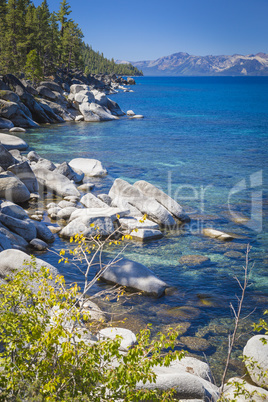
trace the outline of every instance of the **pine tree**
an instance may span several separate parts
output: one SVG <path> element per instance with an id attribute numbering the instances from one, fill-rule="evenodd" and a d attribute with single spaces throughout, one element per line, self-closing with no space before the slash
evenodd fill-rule
<path id="1" fill-rule="evenodd" d="M 8 72 L 19 72 L 23 65 L 25 65 L 27 52 L 27 32 L 25 27 L 25 23 L 27 8 L 30 4 L 30 0 L 9 0 L 7 4 L 6 13 L 6 24 L 5 47 L 4 51 L 6 58 L 6 68 Z"/>
<path id="2" fill-rule="evenodd" d="M 6 59 L 5 58 L 5 46 L 6 22 L 7 2 L 6 0 L 0 0 L 0 72 L 5 72 Z"/>
<path id="3" fill-rule="evenodd" d="M 43 73 L 41 65 L 40 58 L 36 49 L 34 49 L 29 52 L 27 56 L 25 68 L 25 72 L 26 78 L 30 79 L 34 82 L 39 80 L 43 77 Z"/>
<path id="4" fill-rule="evenodd" d="M 40 6 L 37 7 L 36 12 L 36 18 L 38 26 L 37 33 L 37 44 L 36 48 L 39 58 L 42 62 L 42 67 L 44 76 L 47 72 L 48 59 L 50 47 L 50 23 L 49 25 L 50 14 L 47 2 L 48 1 L 44 0 L 43 1 Z"/>

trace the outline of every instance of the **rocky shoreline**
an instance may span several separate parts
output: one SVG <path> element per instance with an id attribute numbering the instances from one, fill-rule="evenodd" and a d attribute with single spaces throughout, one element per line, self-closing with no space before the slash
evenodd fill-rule
<path id="1" fill-rule="evenodd" d="M 149 241 L 163 236 L 166 230 L 173 228 L 179 229 L 188 223 L 190 219 L 179 204 L 152 184 L 142 180 L 138 181 L 133 185 L 119 178 L 115 180 L 108 194 L 94 195 L 91 191 L 95 185 L 90 182 L 94 176 L 99 178 L 107 176 L 107 171 L 100 161 L 94 159 L 78 158 L 58 164 L 42 157 L 34 151 L 26 152 L 28 145 L 21 139 L 4 131 L 0 137 L 0 280 L 5 281 L 6 275 L 16 269 L 20 269 L 23 261 L 29 259 L 28 253 L 45 250 L 55 239 L 55 235 L 69 238 L 79 233 L 89 237 L 93 232 L 92 223 L 99 228 L 99 234 L 104 237 L 110 235 L 120 226 L 123 234 L 131 235 L 134 241 Z M 61 84 L 61 90 L 56 90 L 55 82 L 34 88 L 38 93 L 38 97 L 30 93 L 29 83 L 19 81 L 14 76 L 6 75 L 0 83 L 2 89 L 0 98 L 1 116 L 0 122 L 7 129 L 23 129 L 41 124 L 68 121 L 99 121 L 115 119 L 123 115 L 120 107 L 105 95 L 113 90 L 126 90 L 120 85 L 126 83 L 106 84 L 101 81 L 102 91 L 82 81 Z M 181 400 L 216 401 L 219 395 L 219 389 L 213 382 L 209 366 L 199 360 L 188 357 L 165 368 L 156 367 L 157 380 L 156 384 L 138 384 L 138 387 L 156 388 L 163 390 L 175 387 L 176 397 Z M 158 278 L 149 268 L 124 258 L 103 274 L 104 280 L 138 290 L 155 297 L 163 295 L 168 287 L 167 283 Z M 255 336 L 249 340 L 243 353 L 256 361 L 264 368 L 268 366 L 268 355 L 267 346 L 263 345 Z M 262 386 L 267 388 L 268 384 L 258 382 L 258 371 L 253 368 L 249 375 L 256 386 L 246 383 L 245 387 L 268 398 L 268 392 Z M 133 332 L 118 328 L 116 330 L 123 338 L 125 348 L 131 347 L 136 338 Z M 223 240 L 232 240 L 232 236 L 206 227 L 204 235 Z M 226 396 L 232 397 L 233 388 L 226 386 Z M 37 264 L 46 264 L 56 273 L 57 269 L 39 259 Z M 48 97 L 58 96 L 56 103 Z M 263 400 L 261 396 L 256 396 L 254 400 Z M 104 336 L 115 336 L 105 331 Z M 45 201 L 54 197 L 53 203 Z M 64 96 L 64 88 L 70 92 Z M 89 310 L 97 310 L 96 305 Z M 142 219 L 145 213 L 148 219 Z M 2 87 L 8 84 L 8 89 Z"/>
<path id="2" fill-rule="evenodd" d="M 125 115 L 117 103 L 108 98 L 106 94 L 114 94 L 120 91 L 131 91 L 127 85 L 135 85 L 135 80 L 129 76 L 126 80 L 115 75 L 91 75 L 87 76 L 80 72 L 69 72 L 59 71 L 52 79 L 48 79 L 37 84 L 34 84 L 28 80 L 18 78 L 11 74 L 0 76 L 0 129 L 4 129 L 18 131 L 17 127 L 22 128 L 35 128 L 42 124 L 48 124 L 61 123 L 71 121 L 84 121 L 93 122 L 113 120 Z M 137 117 L 131 110 L 130 118 Z"/>

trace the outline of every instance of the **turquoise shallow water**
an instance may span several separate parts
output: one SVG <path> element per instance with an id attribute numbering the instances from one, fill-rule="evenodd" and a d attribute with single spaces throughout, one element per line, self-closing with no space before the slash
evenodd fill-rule
<path id="1" fill-rule="evenodd" d="M 249 336 L 250 324 L 258 319 L 268 307 L 267 206 L 268 101 L 268 77 L 225 77 L 219 78 L 139 77 L 133 93 L 122 93 L 111 96 L 125 111 L 131 109 L 146 117 L 140 121 L 123 118 L 118 121 L 99 123 L 71 123 L 43 127 L 38 130 L 29 130 L 23 137 L 38 153 L 58 163 L 77 157 L 89 157 L 100 159 L 110 174 L 104 179 L 96 181 L 95 193 L 108 191 L 114 179 L 120 177 L 133 183 L 137 180 L 147 180 L 160 187 L 183 205 L 192 218 L 191 226 L 182 233 L 170 232 L 162 239 L 145 244 L 131 244 L 125 252 L 125 256 L 147 265 L 162 279 L 174 287 L 174 291 L 158 300 L 137 296 L 126 302 L 122 309 L 131 319 L 136 329 L 150 321 L 157 329 L 163 329 L 169 324 L 191 322 L 185 336 L 204 337 L 209 343 L 205 351 L 213 367 L 221 368 L 226 350 L 226 335 L 231 328 L 232 318 L 230 303 L 237 305 L 238 285 L 234 276 L 242 279 L 246 243 L 251 243 L 250 257 L 253 265 L 250 276 L 251 285 L 247 291 L 243 312 L 245 316 L 255 308 L 254 312 L 245 322 L 243 329 L 244 337 L 240 338 L 234 357 L 238 356 L 244 343 Z M 239 238 L 229 244 L 202 237 L 200 232 L 203 226 L 208 226 L 237 234 Z M 181 256 L 195 254 L 209 257 L 211 262 L 199 267 L 190 267 L 178 263 Z M 71 266 L 59 267 L 69 281 L 81 279 Z M 41 256 L 56 265 L 57 257 L 50 253 L 46 253 Z M 240 365 L 234 360 L 231 373 L 241 372 Z M 242 216 L 248 218 L 247 222 L 237 224 L 237 219 Z M 192 346 L 188 350 L 203 356 L 202 349 L 197 351 Z M 53 247 L 58 250 L 63 243 L 58 239 Z M 126 312 L 131 307 L 131 313 Z"/>

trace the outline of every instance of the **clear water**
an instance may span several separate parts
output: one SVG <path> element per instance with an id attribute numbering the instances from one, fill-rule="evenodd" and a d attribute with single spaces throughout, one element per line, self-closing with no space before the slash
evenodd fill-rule
<path id="1" fill-rule="evenodd" d="M 239 340 L 235 349 L 230 374 L 241 373 L 242 368 L 237 359 L 245 342 L 250 337 L 251 323 L 259 318 L 268 307 L 267 230 L 267 191 L 268 115 L 268 77 L 224 77 L 220 78 L 142 77 L 138 79 L 133 93 L 122 93 L 111 96 L 125 111 L 132 109 L 138 114 L 143 114 L 146 118 L 139 120 L 121 119 L 117 121 L 101 123 L 68 123 L 61 125 L 45 126 L 37 130 L 30 130 L 22 137 L 41 155 L 56 162 L 68 161 L 76 157 L 91 157 L 101 160 L 110 173 L 107 178 L 95 181 L 95 193 L 108 191 L 114 179 L 120 177 L 133 183 L 137 180 L 146 180 L 160 187 L 183 205 L 192 218 L 191 226 L 184 233 L 170 232 L 162 239 L 144 244 L 132 243 L 125 252 L 125 256 L 142 263 L 150 268 L 162 279 L 173 287 L 173 291 L 158 300 L 148 297 L 135 296 L 121 307 L 113 306 L 129 317 L 127 326 L 138 329 L 150 321 L 157 330 L 180 323 L 186 331 L 184 336 L 203 338 L 209 341 L 205 351 L 218 380 L 226 354 L 228 333 L 232 327 L 231 302 L 236 308 L 240 290 L 234 275 L 243 280 L 245 248 L 249 242 L 252 246 L 250 256 L 253 265 L 250 276 L 250 286 L 247 291 L 243 309 L 244 316 L 255 309 L 254 313 L 243 322 L 241 329 L 243 336 Z M 204 237 L 200 232 L 203 225 L 237 234 L 238 238 L 234 242 L 224 243 Z M 190 253 L 210 257 L 210 262 L 201 267 L 180 265 L 179 258 Z M 59 267 L 69 281 L 81 279 L 78 273 L 70 266 Z M 50 253 L 43 253 L 42 258 L 56 264 L 58 258 Z M 235 222 L 237 215 L 253 219 L 244 224 Z M 204 352 L 192 347 L 188 350 L 195 355 L 202 356 Z M 232 190 L 240 181 L 242 186 L 237 194 L 232 194 Z M 62 247 L 62 241 L 58 239 L 52 247 L 57 250 Z M 238 252 L 230 255 L 230 251 Z"/>

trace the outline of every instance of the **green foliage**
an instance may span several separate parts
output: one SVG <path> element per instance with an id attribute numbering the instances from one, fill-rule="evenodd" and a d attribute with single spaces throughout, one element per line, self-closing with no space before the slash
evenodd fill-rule
<path id="1" fill-rule="evenodd" d="M 29 0 L 0 0 L 0 70 L 1 74 L 12 73 L 28 72 L 29 68 L 27 57 L 32 51 L 36 51 L 39 58 L 43 76 L 54 73 L 60 67 L 64 67 L 68 70 L 72 68 L 84 70 L 86 67 L 86 73 L 114 73 L 124 75 L 141 75 L 142 73 L 134 67 L 130 65 L 116 65 L 113 60 L 108 60 L 98 53 L 93 51 L 90 47 L 82 42 L 83 34 L 77 23 L 70 19 L 71 8 L 67 0 L 63 0 L 60 4 L 58 13 L 50 13 L 47 0 L 45 0 L 37 7 Z"/>
<path id="2" fill-rule="evenodd" d="M 119 352 L 120 338 L 90 342 L 85 335 L 89 333 L 82 321 L 89 319 L 89 315 L 84 312 L 83 305 L 78 306 L 79 289 L 75 283 L 67 290 L 63 277 L 57 276 L 55 281 L 47 268 L 36 271 L 34 258 L 31 264 L 13 275 L 8 282 L 0 286 L 0 313 L 1 317 L 0 342 L 3 347 L 0 354 L 0 386 L 1 392 L 0 401 L 50 401 L 112 401 L 121 399 L 125 401 L 148 399 L 158 401 L 172 401 L 172 390 L 161 395 L 151 390 L 136 390 L 136 382 L 154 382 L 156 377 L 151 368 L 157 364 L 168 366 L 171 361 L 183 356 L 182 352 L 170 351 L 163 355 L 161 351 L 174 348 L 178 334 L 175 330 L 170 330 L 168 336 L 159 333 L 158 339 L 150 341 L 150 329 L 146 328 L 138 334 L 136 345 L 123 354 Z"/>
<path id="3" fill-rule="evenodd" d="M 42 77 L 42 71 L 40 59 L 36 49 L 34 49 L 29 52 L 27 56 L 25 68 L 25 72 L 26 78 L 30 79 L 34 82 L 40 80 Z"/>
<path id="4" fill-rule="evenodd" d="M 263 319 L 261 319 L 260 318 L 259 323 L 255 323 L 253 326 L 255 331 L 259 332 L 264 331 L 265 334 L 268 335 L 268 322 Z M 265 338 L 263 338 L 263 343 L 266 344 L 267 342 Z M 267 309 L 264 313 L 264 315 L 268 315 L 268 311 Z"/>
<path id="5" fill-rule="evenodd" d="M 84 43 L 82 45 L 82 56 L 85 67 L 85 74 L 90 74 L 88 73 L 95 74 L 102 73 L 123 75 L 130 76 L 140 76 L 144 74 L 131 64 L 116 64 L 113 59 L 109 60 L 103 56 L 103 52 L 102 54 L 93 50 L 92 47 Z"/>

